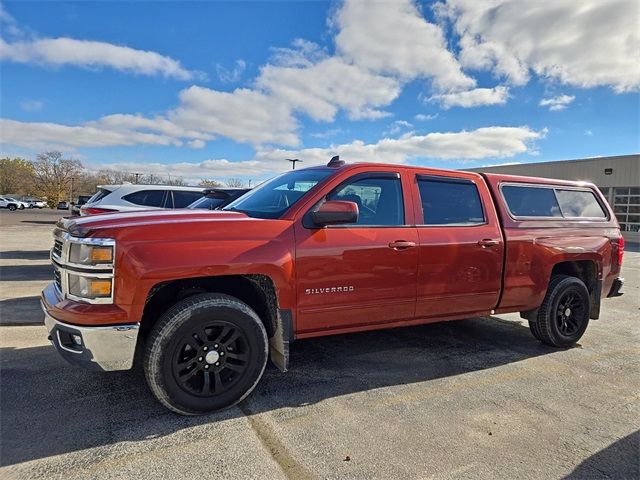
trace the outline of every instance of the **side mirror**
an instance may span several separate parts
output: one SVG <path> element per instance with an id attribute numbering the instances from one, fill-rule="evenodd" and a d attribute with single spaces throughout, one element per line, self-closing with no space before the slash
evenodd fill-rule
<path id="1" fill-rule="evenodd" d="M 348 201 L 340 201 L 335 200 L 331 201 L 327 201 L 320 205 L 311 215 L 312 220 L 314 224 L 320 226 L 356 223 L 358 219 L 359 213 L 358 205 L 354 202 Z"/>

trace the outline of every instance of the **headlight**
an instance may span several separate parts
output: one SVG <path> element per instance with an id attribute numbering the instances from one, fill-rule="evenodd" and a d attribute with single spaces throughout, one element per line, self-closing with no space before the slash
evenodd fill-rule
<path id="1" fill-rule="evenodd" d="M 71 243 L 69 253 L 69 262 L 82 265 L 100 265 L 113 264 L 113 246 L 107 246 L 76 243 Z"/>
<path id="2" fill-rule="evenodd" d="M 112 293 L 112 278 L 101 278 L 77 275 L 69 272 L 68 277 L 68 288 L 69 294 L 79 297 L 92 299 L 97 298 L 110 298 Z"/>

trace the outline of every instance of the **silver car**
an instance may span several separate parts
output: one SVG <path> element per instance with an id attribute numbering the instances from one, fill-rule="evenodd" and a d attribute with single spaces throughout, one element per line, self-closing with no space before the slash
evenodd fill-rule
<path id="1" fill-rule="evenodd" d="M 80 209 L 80 215 L 82 216 L 106 213 L 161 209 L 185 208 L 203 196 L 204 188 L 198 187 L 189 187 L 158 185 L 122 184 L 124 185 L 104 185 L 98 186 L 98 190 Z"/>

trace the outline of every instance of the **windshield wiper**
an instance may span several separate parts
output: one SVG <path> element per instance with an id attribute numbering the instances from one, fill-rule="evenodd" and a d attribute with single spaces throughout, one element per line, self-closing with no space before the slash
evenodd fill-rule
<path id="1" fill-rule="evenodd" d="M 248 216 L 251 216 L 248 211 L 240 209 L 239 209 L 236 207 L 232 207 L 226 208 L 226 207 L 221 210 L 226 211 L 230 211 L 242 213 Z"/>

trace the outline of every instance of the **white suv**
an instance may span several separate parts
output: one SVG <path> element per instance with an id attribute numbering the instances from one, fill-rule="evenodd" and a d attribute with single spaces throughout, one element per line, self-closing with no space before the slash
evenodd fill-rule
<path id="1" fill-rule="evenodd" d="M 17 209 L 24 209 L 26 204 L 22 202 L 10 197 L 0 197 L 0 208 L 6 208 L 10 210 L 10 211 L 14 211 Z"/>
<path id="2" fill-rule="evenodd" d="M 175 186 L 126 184 L 122 185 L 104 185 L 98 186 L 98 192 L 91 197 L 80 209 L 80 215 L 84 216 L 105 213 L 121 212 L 170 208 L 185 208 L 195 201 L 202 197 L 204 188 L 196 187 L 183 187 Z"/>

